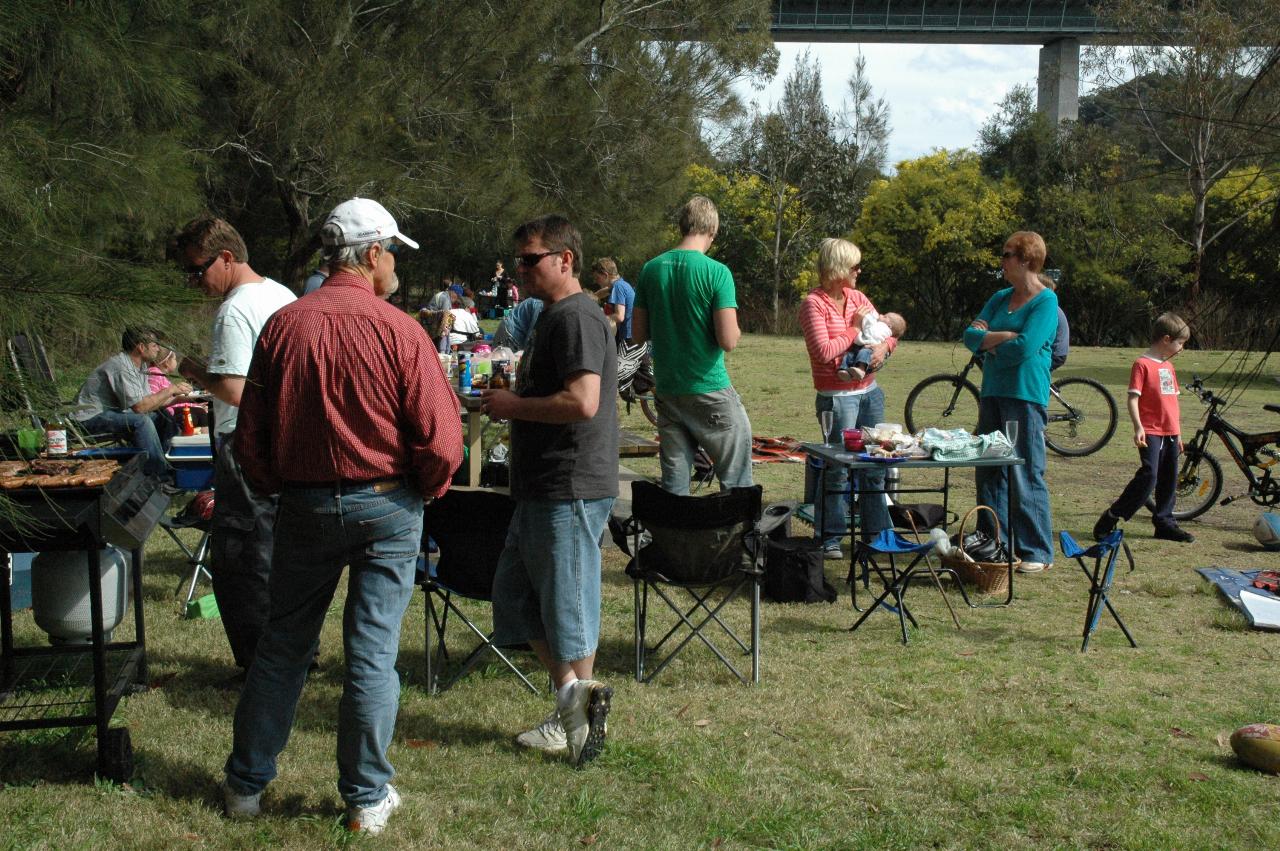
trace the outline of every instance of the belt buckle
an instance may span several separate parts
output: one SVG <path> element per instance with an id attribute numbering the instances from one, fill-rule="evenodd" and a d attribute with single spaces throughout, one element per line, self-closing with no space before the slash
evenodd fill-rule
<path id="1" fill-rule="evenodd" d="M 372 486 L 372 491 L 377 494 L 387 493 L 397 489 L 401 486 L 402 482 L 398 479 L 379 481 Z"/>

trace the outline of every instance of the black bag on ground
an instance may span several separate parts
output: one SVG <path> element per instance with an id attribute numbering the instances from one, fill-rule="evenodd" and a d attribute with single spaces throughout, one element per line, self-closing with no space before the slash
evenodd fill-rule
<path id="1" fill-rule="evenodd" d="M 948 513 L 941 505 L 934 503 L 895 503 L 888 506 L 888 511 L 892 522 L 895 528 L 908 529 L 914 529 L 922 531 L 935 527 L 945 527 L 950 521 Z"/>
<path id="2" fill-rule="evenodd" d="M 820 543 L 809 537 L 765 538 L 766 551 L 764 585 L 764 593 L 767 598 L 776 602 L 833 603 L 837 598 L 837 590 L 825 579 L 823 551 Z"/>
<path id="3" fill-rule="evenodd" d="M 964 535 L 962 543 L 959 534 L 953 535 L 950 540 L 953 547 L 960 547 L 973 561 L 992 563 L 1009 561 L 1009 553 L 1003 541 L 997 541 L 981 530 L 975 530 Z"/>

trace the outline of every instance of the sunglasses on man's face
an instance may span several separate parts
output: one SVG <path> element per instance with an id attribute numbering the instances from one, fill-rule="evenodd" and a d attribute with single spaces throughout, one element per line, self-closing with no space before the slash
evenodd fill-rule
<path id="1" fill-rule="evenodd" d="M 535 266 L 545 257 L 561 253 L 560 251 L 547 251 L 543 252 L 517 255 L 517 261 L 520 266 L 527 268 Z"/>
<path id="2" fill-rule="evenodd" d="M 194 264 L 186 267 L 184 271 L 189 279 L 200 279 L 216 261 L 219 255 L 215 254 L 202 264 Z"/>

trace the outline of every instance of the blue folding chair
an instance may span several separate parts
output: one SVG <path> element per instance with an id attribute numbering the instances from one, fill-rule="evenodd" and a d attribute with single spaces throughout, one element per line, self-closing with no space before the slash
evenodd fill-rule
<path id="1" fill-rule="evenodd" d="M 1067 531 L 1060 532 L 1060 547 L 1065 557 L 1074 558 L 1090 581 L 1090 592 L 1083 632 L 1082 653 L 1087 650 L 1091 637 L 1099 623 L 1103 606 L 1109 612 L 1133 648 L 1137 647 L 1136 642 L 1113 606 L 1109 598 L 1119 553 L 1123 550 L 1128 561 L 1130 573 L 1135 569 L 1132 554 L 1123 538 L 1123 529 L 1116 529 L 1087 549 L 1082 548 Z M 1095 561 L 1092 570 L 1085 564 L 1085 558 L 1091 558 Z"/>
<path id="2" fill-rule="evenodd" d="M 888 529 L 879 532 L 873 539 L 856 543 L 854 561 L 863 565 L 864 572 L 873 569 L 886 588 L 847 631 L 856 631 L 869 616 L 881 606 L 899 616 L 903 644 L 908 644 L 907 621 L 918 628 L 918 623 L 904 602 L 904 595 L 917 569 L 923 564 L 939 590 L 957 628 L 961 626 L 938 577 L 939 572 L 950 574 L 968 605 L 968 597 L 954 570 L 943 567 L 935 569 L 927 557 L 934 546 L 933 541 L 913 542 L 894 530 Z M 905 569 L 899 570 L 895 562 L 898 555 L 915 555 Z M 889 564 L 887 572 L 878 562 L 876 555 L 887 555 Z M 894 600 L 893 606 L 885 602 L 891 595 Z"/>

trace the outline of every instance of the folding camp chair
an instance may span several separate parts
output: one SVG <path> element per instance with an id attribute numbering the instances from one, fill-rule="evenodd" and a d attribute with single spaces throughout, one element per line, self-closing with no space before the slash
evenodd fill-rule
<path id="1" fill-rule="evenodd" d="M 429 504 L 424 511 L 424 545 L 428 536 L 438 546 L 439 556 L 434 562 L 426 557 L 425 571 L 420 583 L 425 595 L 428 619 L 425 628 L 427 690 L 433 694 L 446 690 L 477 666 L 487 653 L 491 653 L 510 669 L 530 691 L 537 693 L 538 689 L 503 650 L 492 642 L 492 631 L 485 633 L 457 604 L 457 598 L 492 603 L 492 587 L 498 561 L 516 505 L 509 496 L 491 491 L 475 491 L 454 489 Z M 440 685 L 442 668 L 449 660 L 446 635 L 450 612 L 480 641 L 450 677 Z M 437 649 L 431 649 L 434 632 Z"/>
<path id="2" fill-rule="evenodd" d="M 41 338 L 35 334 L 18 333 L 10 337 L 7 342 L 8 357 L 16 379 L 16 386 L 25 407 L 27 416 L 34 428 L 42 429 L 42 416 L 54 412 L 68 413 L 77 408 L 74 401 L 60 400 L 56 379 Z M 116 444 L 121 442 L 119 437 L 111 434 L 99 435 L 85 433 L 77 420 L 67 416 L 68 436 L 81 445 L 86 447 Z"/>
<path id="3" fill-rule="evenodd" d="M 187 564 L 191 571 L 188 578 L 180 581 L 175 593 L 181 592 L 183 584 L 187 584 L 187 592 L 183 606 L 189 605 L 194 598 L 197 586 L 202 579 L 211 581 L 212 577 L 208 569 L 209 559 L 209 543 L 213 517 L 204 517 L 196 496 L 181 513 L 174 515 L 165 514 L 159 519 L 159 524 L 177 545 L 186 558 Z M 200 533 L 197 543 L 193 549 L 177 533 L 187 529 L 194 529 Z"/>
<path id="4" fill-rule="evenodd" d="M 635 680 L 649 683 L 696 637 L 744 684 L 759 682 L 759 648 L 760 592 L 763 569 L 765 531 L 760 526 L 762 487 L 737 488 L 705 496 L 676 496 L 647 481 L 633 481 L 632 486 L 632 516 L 624 524 L 632 557 L 626 569 L 633 581 L 634 603 Z M 673 611 L 678 619 L 652 648 L 648 644 L 650 590 Z M 750 596 L 750 640 L 743 641 L 721 616 L 726 606 L 740 594 Z M 706 633 L 713 623 L 751 660 L 750 676 L 744 675 Z M 646 673 L 646 668 L 671 642 L 675 645 Z M 667 592 L 668 586 L 681 589 L 689 599 Z M 787 518 L 768 517 L 769 526 L 777 526 Z M 721 593 L 718 603 L 710 598 Z"/>
<path id="5" fill-rule="evenodd" d="M 1082 548 L 1066 530 L 1060 532 L 1060 547 L 1065 557 L 1074 558 L 1090 581 L 1090 591 L 1083 631 L 1081 653 L 1087 650 L 1091 637 L 1099 623 L 1103 606 L 1110 613 L 1132 647 L 1137 648 L 1136 642 L 1116 611 L 1109 598 L 1119 553 L 1123 549 L 1129 564 L 1129 569 L 1132 573 L 1135 567 L 1132 554 L 1123 538 L 1123 529 L 1116 529 L 1087 549 Z M 1085 564 L 1085 558 L 1091 558 L 1095 561 L 1092 570 Z"/>
<path id="6" fill-rule="evenodd" d="M 908 644 L 907 620 L 917 629 L 919 625 L 905 603 L 905 593 L 922 563 L 931 577 L 949 611 L 957 629 L 962 628 L 939 579 L 939 574 L 949 574 L 968 605 L 967 594 L 955 571 L 945 567 L 934 568 L 929 558 L 934 545 L 931 539 L 911 541 L 896 531 L 887 529 L 879 532 L 872 540 L 856 542 L 849 580 L 855 590 L 854 605 L 856 609 L 856 565 L 862 565 L 864 576 L 874 571 L 884 586 L 884 590 L 848 630 L 855 631 L 880 607 L 896 613 L 899 619 L 903 644 Z M 896 559 L 900 555 L 914 555 L 906 569 L 898 569 Z M 888 556 L 888 570 L 882 567 L 877 556 Z M 888 597 L 893 597 L 893 605 L 887 603 Z"/>

